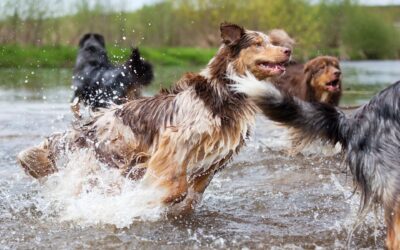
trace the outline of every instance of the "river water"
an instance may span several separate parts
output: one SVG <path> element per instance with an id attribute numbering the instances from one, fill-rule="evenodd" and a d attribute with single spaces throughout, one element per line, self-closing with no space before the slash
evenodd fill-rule
<path id="1" fill-rule="evenodd" d="M 68 190 L 74 188 L 75 180 L 81 177 L 63 174 L 50 178 L 47 183 L 40 183 L 26 176 L 15 162 L 16 154 L 21 150 L 37 143 L 50 133 L 66 129 L 71 119 L 68 103 L 71 92 L 69 86 L 71 75 L 70 70 L 28 69 L 0 69 L 0 249 L 54 248 L 59 249 L 105 248 L 176 249 L 208 248 L 317 249 L 345 249 L 347 235 L 356 217 L 359 197 L 358 193 L 353 194 L 352 179 L 345 166 L 341 166 L 340 149 L 321 145 L 317 142 L 295 156 L 288 156 L 287 151 L 289 143 L 286 129 L 276 125 L 261 116 L 257 118 L 256 127 L 252 138 L 231 164 L 215 176 L 194 214 L 185 218 L 167 219 L 156 212 L 140 209 L 140 200 L 129 191 L 109 197 L 102 193 L 74 194 Z M 373 62 L 343 62 L 345 94 L 342 105 L 356 105 L 364 103 L 377 91 L 400 78 L 400 61 Z M 355 234 L 352 243 L 353 248 L 379 249 L 384 247 L 384 228 L 380 210 L 375 217 L 373 213 Z M 157 82 L 145 94 L 150 95 L 156 91 L 162 82 L 171 82 L 181 74 L 182 70 L 170 68 L 157 71 Z M 103 172 L 96 177 L 107 184 L 109 172 Z M 80 168 L 79 159 L 72 163 L 72 168 Z M 137 195 L 149 195 L 143 192 Z"/>

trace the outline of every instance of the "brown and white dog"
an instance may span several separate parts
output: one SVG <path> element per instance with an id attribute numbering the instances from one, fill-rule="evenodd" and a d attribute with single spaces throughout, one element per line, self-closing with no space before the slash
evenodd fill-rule
<path id="1" fill-rule="evenodd" d="M 261 32 L 246 30 L 237 25 L 224 23 L 219 26 L 223 43 L 215 56 L 200 74 L 186 74 L 171 91 L 161 93 L 153 97 L 143 97 L 97 114 L 90 122 L 61 134 L 52 135 L 39 145 L 21 152 L 18 156 L 18 161 L 28 174 L 36 178 L 41 178 L 57 171 L 59 167 L 58 160 L 72 152 L 82 149 L 93 152 L 98 161 L 119 169 L 121 173 L 137 180 L 150 188 L 157 188 L 162 194 L 159 203 L 170 208 L 170 212 L 176 214 L 192 211 L 196 203 L 201 199 L 202 195 L 215 173 L 225 166 L 232 156 L 240 150 L 249 134 L 255 119 L 256 107 L 242 94 L 235 94 L 229 86 L 233 83 L 228 76 L 234 74 L 241 75 L 250 70 L 260 81 L 281 74 L 285 71 L 284 64 L 288 62 L 292 52 L 289 48 L 273 45 L 267 35 Z"/>
<path id="2" fill-rule="evenodd" d="M 305 101 L 312 102 L 322 102 L 336 106 L 338 105 L 342 94 L 341 71 L 338 58 L 329 56 L 319 56 L 303 64 L 299 64 L 293 63 L 287 66 L 286 73 L 282 76 L 274 79 L 274 83 L 282 90 Z"/>

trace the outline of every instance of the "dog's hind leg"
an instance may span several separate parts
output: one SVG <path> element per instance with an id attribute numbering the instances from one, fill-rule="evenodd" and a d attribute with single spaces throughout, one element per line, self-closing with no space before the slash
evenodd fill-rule
<path id="1" fill-rule="evenodd" d="M 388 209 L 384 212 L 386 212 L 387 228 L 387 235 L 386 244 L 388 249 L 391 250 L 396 250 L 400 249 L 400 204 L 399 204 L 393 209 Z"/>
<path id="2" fill-rule="evenodd" d="M 51 152 L 48 139 L 47 139 L 39 145 L 25 150 L 19 153 L 17 157 L 17 160 L 27 174 L 33 177 L 38 179 L 44 177 L 53 173 L 57 171 L 57 168 L 55 167 L 54 158 Z"/>

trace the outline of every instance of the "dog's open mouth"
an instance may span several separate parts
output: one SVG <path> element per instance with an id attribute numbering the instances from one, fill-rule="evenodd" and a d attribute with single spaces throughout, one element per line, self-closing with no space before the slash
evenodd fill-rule
<path id="1" fill-rule="evenodd" d="M 340 81 L 339 79 L 335 79 L 335 80 L 329 82 L 325 85 L 327 90 L 334 92 L 335 91 L 339 91 L 340 89 Z"/>
<path id="2" fill-rule="evenodd" d="M 262 62 L 258 62 L 257 65 L 261 70 L 270 72 L 275 73 L 280 73 L 284 72 L 286 68 L 285 67 L 286 62 L 275 63 L 264 61 L 260 61 Z"/>

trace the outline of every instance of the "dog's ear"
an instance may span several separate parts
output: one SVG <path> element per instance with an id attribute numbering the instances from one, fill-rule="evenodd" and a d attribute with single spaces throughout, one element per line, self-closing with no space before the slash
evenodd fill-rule
<path id="1" fill-rule="evenodd" d="M 318 72 L 319 68 L 319 61 L 314 58 L 306 63 L 303 68 L 304 74 L 304 78 L 303 78 L 307 86 L 311 86 L 312 84 L 312 80 L 315 74 Z"/>
<path id="2" fill-rule="evenodd" d="M 236 44 L 245 33 L 245 32 L 244 28 L 238 25 L 224 22 L 225 23 L 221 23 L 220 28 L 221 36 L 223 43 L 229 46 L 232 45 Z"/>
<path id="3" fill-rule="evenodd" d="M 288 35 L 287 32 L 281 29 L 273 29 L 268 33 L 268 37 L 269 37 L 272 44 L 274 45 L 281 46 L 291 49 L 293 49 L 294 43 L 295 45 L 295 40 Z"/>
<path id="4" fill-rule="evenodd" d="M 311 70 L 311 66 L 310 61 L 308 62 L 305 64 L 304 63 L 303 71 L 305 74 L 310 72 Z"/>
<path id="5" fill-rule="evenodd" d="M 103 46 L 101 47 L 105 47 L 105 41 L 104 37 L 100 34 L 93 34 L 94 38 Z"/>
<path id="6" fill-rule="evenodd" d="M 315 58 L 309 61 L 305 64 L 303 69 L 304 73 L 308 73 L 312 74 L 315 73 L 316 69 L 318 69 L 318 62 Z"/>
<path id="7" fill-rule="evenodd" d="M 80 39 L 79 43 L 79 47 L 83 47 L 84 44 L 87 39 L 89 39 L 92 34 L 91 33 L 87 33 Z"/>

